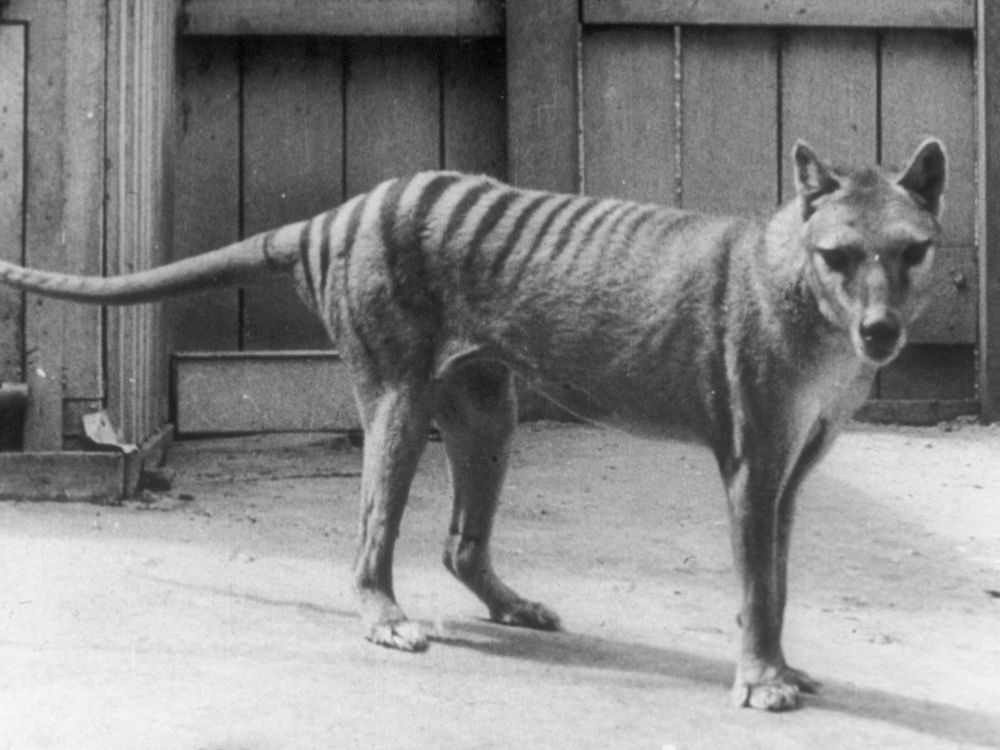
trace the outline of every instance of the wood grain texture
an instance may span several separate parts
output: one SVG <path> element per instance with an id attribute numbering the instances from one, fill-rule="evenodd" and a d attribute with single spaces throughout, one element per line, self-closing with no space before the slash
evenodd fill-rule
<path id="1" fill-rule="evenodd" d="M 834 163 L 854 166 L 874 165 L 878 157 L 878 41 L 875 32 L 852 30 L 789 29 L 782 39 L 781 150 L 782 168 L 781 201 L 789 200 L 795 193 L 791 153 L 796 139 L 806 140 L 824 158 Z"/>
<path id="2" fill-rule="evenodd" d="M 108 156 L 107 271 L 113 275 L 162 264 L 169 239 L 168 219 L 170 187 L 164 176 L 171 173 L 174 77 L 173 3 L 151 0 L 115 0 L 109 4 L 108 107 L 107 152 Z M 164 362 L 164 335 L 158 306 L 111 308 L 107 315 L 107 405 L 112 418 L 128 440 L 137 443 L 158 429 L 166 418 L 167 386 Z"/>
<path id="3" fill-rule="evenodd" d="M 246 236 L 321 213 L 343 202 L 343 106 L 342 45 L 325 39 L 250 39 L 243 43 L 243 217 L 242 235 Z M 302 303 L 290 279 L 280 278 L 266 288 L 252 287 L 244 289 L 242 338 L 242 349 L 283 349 L 330 348 L 330 340 L 316 315 Z"/>
<path id="4" fill-rule="evenodd" d="M 64 452 L 0 453 L 0 474 L 3 478 L 0 488 L 0 499 L 23 501 L 112 502 L 121 499 L 124 493 L 125 457 L 120 453 L 106 453 L 63 451 Z"/>
<path id="5" fill-rule="evenodd" d="M 1000 420 L 1000 209 L 1000 90 L 1000 4 L 983 2 L 978 4 L 977 33 L 977 109 L 978 173 L 977 218 L 978 235 L 979 297 L 978 314 L 979 320 L 977 374 L 978 395 L 982 403 L 982 418 L 990 423 Z"/>
<path id="6" fill-rule="evenodd" d="M 948 148 L 949 171 L 943 220 L 945 242 L 935 261 L 935 298 L 911 332 L 911 341 L 927 343 L 974 343 L 976 336 L 976 321 L 978 277 L 975 248 L 976 154 L 974 46 L 971 35 L 929 31 L 894 31 L 885 33 L 882 45 L 882 162 L 887 165 L 903 166 L 919 142 L 929 135 L 940 138 Z"/>
<path id="7" fill-rule="evenodd" d="M 66 8 L 64 3 L 35 3 L 26 6 L 24 20 L 29 20 L 27 83 L 28 94 L 25 211 L 25 262 L 32 267 L 54 270 L 66 268 L 67 256 L 63 236 L 66 199 L 65 153 L 66 69 Z M 26 422 L 24 447 L 26 451 L 51 451 L 61 449 L 64 346 L 64 303 L 36 296 L 28 299 L 25 309 L 26 380 L 31 394 Z"/>
<path id="8" fill-rule="evenodd" d="M 238 42 L 234 40 L 183 39 L 178 46 L 179 94 L 173 234 L 174 244 L 171 260 L 176 260 L 225 245 L 240 238 L 240 119 Z M 190 295 L 165 304 L 172 349 L 237 349 L 239 344 L 239 300 L 237 290 L 228 289 Z"/>
<path id="9" fill-rule="evenodd" d="M 503 44 L 496 40 L 473 40 L 449 41 L 442 43 L 442 93 L 443 167 L 467 172 L 488 174 L 504 180 L 507 175 L 505 91 L 505 61 Z"/>
<path id="10" fill-rule="evenodd" d="M 4 238 L 0 246 L 0 259 L 20 264 L 24 251 L 23 219 L 24 205 L 24 171 L 26 44 L 26 26 L 0 23 L 0 237 Z M 19 382 L 23 377 L 22 367 L 23 347 L 23 294 L 9 288 L 2 288 L 0 292 L 0 381 Z"/>
<path id="11" fill-rule="evenodd" d="M 507 35 L 508 155 L 510 180 L 515 185 L 565 192 L 578 192 L 580 185 L 577 59 L 579 36 L 578 6 L 576 0 L 507 0 L 506 5 Z"/>
<path id="12" fill-rule="evenodd" d="M 412 0 L 295 0 L 291 2 L 276 2 L 272 0 L 187 0 L 184 5 L 183 28 L 185 34 L 216 35 L 284 35 L 458 37 L 500 36 L 503 26 L 503 4 L 498 0 L 420 0 L 418 8 Z"/>
<path id="13" fill-rule="evenodd" d="M 349 70 L 346 87 L 346 104 L 345 195 L 350 196 L 372 188 L 385 179 L 441 166 L 439 54 L 436 45 L 428 42 L 379 40 L 352 42 L 349 47 Z"/>
<path id="14" fill-rule="evenodd" d="M 583 41 L 582 82 L 584 173 L 584 192 L 591 195 L 611 196 L 670 205 L 676 203 L 677 169 L 676 149 L 677 121 L 675 74 L 675 37 L 673 29 L 628 28 L 600 29 L 586 34 Z"/>
<path id="15" fill-rule="evenodd" d="M 717 213 L 766 214 L 774 209 L 778 196 L 777 158 L 778 146 L 777 102 L 778 90 L 778 42 L 776 32 L 764 29 L 696 29 L 684 29 L 682 37 L 682 124 L 681 147 L 682 201 L 685 208 Z"/>
<path id="16" fill-rule="evenodd" d="M 891 28 L 895 27 L 972 28 L 975 23 L 976 0 L 880 0 L 876 2 L 860 2 L 856 0 L 713 0 L 709 2 L 693 2 L 689 0 L 582 0 L 583 18 L 587 24 L 665 24 L 747 26 L 793 26 Z"/>
<path id="17" fill-rule="evenodd" d="M 70 34 L 67 39 L 67 89 L 71 93 L 66 102 L 66 151 L 67 191 L 65 212 L 66 272 L 101 275 L 104 264 L 104 232 L 103 209 L 105 165 L 103 139 L 105 131 L 105 55 L 106 3 L 102 0 L 71 0 L 67 5 Z M 103 360 L 104 356 L 103 317 L 101 307 L 66 305 L 64 309 L 64 399 L 102 398 L 104 394 Z"/>
<path id="18" fill-rule="evenodd" d="M 177 429 L 179 434 L 267 432 L 358 429 L 359 425 L 350 377 L 345 363 L 333 352 L 263 352 L 176 354 L 174 364 L 177 389 Z"/>

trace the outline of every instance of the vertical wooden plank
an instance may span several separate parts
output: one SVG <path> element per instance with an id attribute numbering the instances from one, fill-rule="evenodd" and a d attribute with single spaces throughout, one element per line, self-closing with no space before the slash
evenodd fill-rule
<path id="1" fill-rule="evenodd" d="M 158 4 L 162 17 L 159 22 L 159 38 L 160 58 L 153 70 L 158 71 L 157 81 L 161 89 L 159 97 L 164 109 L 158 121 L 161 132 L 158 142 L 161 164 L 158 177 L 160 182 L 159 197 L 158 235 L 161 241 L 152 261 L 156 266 L 165 262 L 174 243 L 173 230 L 176 163 L 175 157 L 176 141 L 177 68 L 176 53 L 177 40 L 176 27 L 182 0 L 168 0 Z M 155 334 L 158 344 L 153 364 L 155 376 L 155 414 L 153 428 L 158 430 L 169 421 L 170 387 L 169 352 L 166 320 L 163 307 L 159 305 L 156 309 Z"/>
<path id="2" fill-rule="evenodd" d="M 944 140 L 949 152 L 949 178 L 943 222 L 946 239 L 935 260 L 936 295 L 912 331 L 909 339 L 915 343 L 946 341 L 952 329 L 948 321 L 971 315 L 976 307 L 975 290 L 978 285 L 975 252 L 975 78 L 971 35 L 927 30 L 886 31 L 882 45 L 881 139 L 883 163 L 901 167 L 921 140 L 931 134 Z M 930 348 L 923 348 L 892 364 L 883 377 L 879 395 L 883 398 L 931 398 L 926 385 L 932 372 L 938 371 L 937 356 Z M 972 343 L 973 332 L 970 326 L 964 336 L 949 343 Z M 951 389 L 948 380 L 940 381 L 941 399 Z M 967 280 L 965 284 L 954 283 L 959 278 Z M 927 355 L 922 362 L 919 353 Z"/>
<path id="3" fill-rule="evenodd" d="M 174 28 L 174 3 L 151 0 L 113 0 L 109 3 L 108 86 L 108 149 L 107 270 L 114 274 L 161 264 L 168 235 L 167 218 L 170 201 L 164 197 L 169 185 L 163 178 L 172 149 L 173 127 L 173 77 L 172 52 Z M 108 356 L 107 393 L 108 409 L 128 440 L 141 442 L 162 425 L 166 416 L 166 379 L 162 369 L 165 363 L 161 316 L 156 306 L 111 308 L 108 313 Z"/>
<path id="4" fill-rule="evenodd" d="M 941 138 L 948 148 L 949 174 L 943 223 L 948 244 L 973 245 L 975 241 L 976 88 L 973 41 L 971 34 L 908 30 L 885 32 L 882 48 L 882 161 L 889 165 L 903 165 L 921 139 L 931 135 Z"/>
<path id="5" fill-rule="evenodd" d="M 240 126 L 238 44 L 237 40 L 183 38 L 178 42 L 179 98 L 176 153 L 176 177 L 174 186 L 173 261 L 225 245 L 239 239 L 240 189 Z M 175 350 L 222 350 L 239 348 L 239 303 L 237 290 L 218 290 L 184 297 L 166 304 L 164 310 L 170 334 L 171 348 Z"/>
<path id="6" fill-rule="evenodd" d="M 108 7 L 108 72 L 107 155 L 108 165 L 107 188 L 108 200 L 107 207 L 106 262 L 107 272 L 111 275 L 131 270 L 131 256 L 135 240 L 134 225 L 136 194 L 134 169 L 136 144 L 131 126 L 133 107 L 131 99 L 134 89 L 132 78 L 136 63 L 133 25 L 134 6 L 126 0 L 113 0 Z M 129 427 L 133 416 L 135 373 L 131 366 L 133 361 L 131 326 L 134 312 L 127 308 L 109 308 L 107 315 L 107 356 L 109 365 L 107 389 L 108 407 L 117 425 L 124 430 Z"/>
<path id="7" fill-rule="evenodd" d="M 345 159 L 345 194 L 350 196 L 371 188 L 384 179 L 440 166 L 440 107 L 439 56 L 437 46 L 427 42 L 408 41 L 368 40 L 351 43 L 349 47 L 349 71 L 346 84 Z"/>
<path id="8" fill-rule="evenodd" d="M 64 117 L 66 101 L 66 8 L 64 3 L 41 3 L 33 6 L 33 16 L 29 27 L 27 85 L 28 92 L 25 214 L 25 261 L 29 266 L 58 271 L 66 267 L 67 255 L 63 236 L 65 197 L 65 144 Z M 26 378 L 31 395 L 26 422 L 24 447 L 26 451 L 59 450 L 62 443 L 62 382 L 65 315 L 62 302 L 36 296 L 28 299 L 25 309 Z"/>
<path id="9" fill-rule="evenodd" d="M 516 185 L 567 192 L 577 192 L 580 186 L 578 92 L 579 9 L 577 0 L 506 0 L 507 48 L 508 140 L 509 178 Z"/>
<path id="10" fill-rule="evenodd" d="M 794 181 L 790 154 L 796 139 L 806 140 L 824 157 L 834 162 L 854 166 L 875 164 L 878 157 L 877 117 L 878 113 L 878 40 L 874 31 L 822 29 L 786 30 L 782 45 L 781 142 L 782 176 L 780 198 L 783 202 L 794 196 Z"/>
<path id="11" fill-rule="evenodd" d="M 923 317 L 926 325 L 932 325 L 935 317 L 948 318 L 956 315 L 959 308 L 975 308 L 976 266 L 975 251 L 976 156 L 976 94 L 972 36 L 968 34 L 912 30 L 885 33 L 882 52 L 882 159 L 888 165 L 902 166 L 923 138 L 931 135 L 941 138 L 948 148 L 949 170 L 943 225 L 946 245 L 936 257 L 937 287 L 948 292 L 926 310 Z M 970 287 L 956 286 L 953 281 L 959 274 L 970 281 Z M 921 337 L 919 327 L 914 333 L 914 340 L 935 340 Z M 961 343 L 972 343 L 971 335 Z"/>
<path id="12" fill-rule="evenodd" d="M 778 198 L 778 171 L 777 72 L 778 48 L 776 32 L 764 29 L 684 28 L 682 35 L 682 124 L 681 147 L 682 199 L 684 207 L 705 211 L 731 213 L 764 213 L 772 211 Z"/>
<path id="13" fill-rule="evenodd" d="M 824 158 L 836 163 L 851 166 L 874 165 L 878 159 L 878 38 L 875 31 L 822 29 L 787 29 L 782 38 L 781 61 L 781 171 L 780 200 L 785 201 L 795 196 L 791 151 L 797 139 L 807 140 Z M 877 384 L 873 389 L 873 395 L 878 392 Z"/>
<path id="14" fill-rule="evenodd" d="M 10 262 L 21 263 L 24 250 L 23 223 L 24 199 L 24 172 L 26 27 L 22 25 L 0 25 L 0 237 L 5 238 L 0 245 L 0 258 Z M 23 334 L 23 295 L 9 287 L 0 290 L 0 380 L 19 382 L 22 378 Z"/>
<path id="15" fill-rule="evenodd" d="M 485 173 L 504 180 L 507 175 L 506 137 L 505 70 L 504 50 L 502 42 L 495 40 L 447 40 L 442 42 L 442 91 L 443 164 L 445 168 L 475 173 Z"/>
<path id="16" fill-rule="evenodd" d="M 320 213 L 342 202 L 343 144 L 342 45 L 323 39 L 276 38 L 244 41 L 243 128 L 243 235 L 248 235 Z M 299 349 L 328 348 L 332 345 L 318 318 L 304 306 L 289 279 L 284 284 L 244 290 L 242 349 Z"/>
<path id="17" fill-rule="evenodd" d="M 670 205 L 676 203 L 676 165 L 675 36 L 671 27 L 649 28 L 624 27 L 593 30 L 585 35 L 583 40 L 582 85 L 584 172 L 584 192 Z"/>
<path id="18" fill-rule="evenodd" d="M 102 0 L 72 0 L 67 5 L 70 33 L 67 40 L 67 90 L 72 93 L 67 99 L 66 124 L 66 168 L 67 190 L 65 213 L 67 253 L 67 273 L 100 274 L 103 270 L 103 224 L 105 60 L 106 3 Z M 100 399 L 104 396 L 103 367 L 103 315 L 100 307 L 71 305 L 64 308 L 65 351 L 64 355 L 65 399 Z"/>
<path id="19" fill-rule="evenodd" d="M 1000 209 L 1000 127 L 1000 4 L 980 2 L 978 6 L 977 28 L 978 156 L 977 215 L 980 277 L 979 290 L 979 322 L 977 383 L 982 419 L 987 422 L 1000 421 Z"/>

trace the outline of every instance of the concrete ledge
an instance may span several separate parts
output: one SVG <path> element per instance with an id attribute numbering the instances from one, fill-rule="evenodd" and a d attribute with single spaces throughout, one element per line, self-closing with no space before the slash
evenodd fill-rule
<path id="1" fill-rule="evenodd" d="M 125 450 L 38 452 L 28 453 L 0 452 L 0 500 L 15 501 L 49 501 L 115 503 L 139 492 L 143 467 L 160 465 L 173 435 L 173 425 L 166 425 L 140 446 Z"/>

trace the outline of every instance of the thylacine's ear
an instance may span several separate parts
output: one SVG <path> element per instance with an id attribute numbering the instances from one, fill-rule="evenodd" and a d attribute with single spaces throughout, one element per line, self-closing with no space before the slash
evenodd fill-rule
<path id="1" fill-rule="evenodd" d="M 907 190 L 922 206 L 935 215 L 939 215 L 942 208 L 942 199 L 947 177 L 947 158 L 943 144 L 936 139 L 930 138 L 920 144 L 906 167 L 896 181 L 899 186 Z"/>
<path id="2" fill-rule="evenodd" d="M 801 140 L 797 140 L 793 148 L 792 155 L 794 163 L 795 184 L 797 193 L 802 207 L 803 219 L 808 219 L 814 210 L 814 204 L 817 199 L 834 191 L 840 187 L 840 182 L 828 166 L 821 161 L 809 145 Z"/>

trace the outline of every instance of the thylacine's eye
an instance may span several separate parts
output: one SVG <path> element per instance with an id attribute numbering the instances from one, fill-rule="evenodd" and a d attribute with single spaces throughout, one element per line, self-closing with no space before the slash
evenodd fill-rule
<path id="1" fill-rule="evenodd" d="M 818 252 L 829 270 L 835 273 L 847 275 L 850 271 L 857 261 L 858 253 L 855 248 L 847 247 L 834 247 L 836 248 L 820 249 Z"/>
<path id="2" fill-rule="evenodd" d="M 918 243 L 911 243 L 904 248 L 901 254 L 901 258 L 904 265 L 908 267 L 914 267 L 920 265 L 924 260 L 930 248 L 930 243 L 926 242 L 920 242 Z"/>

